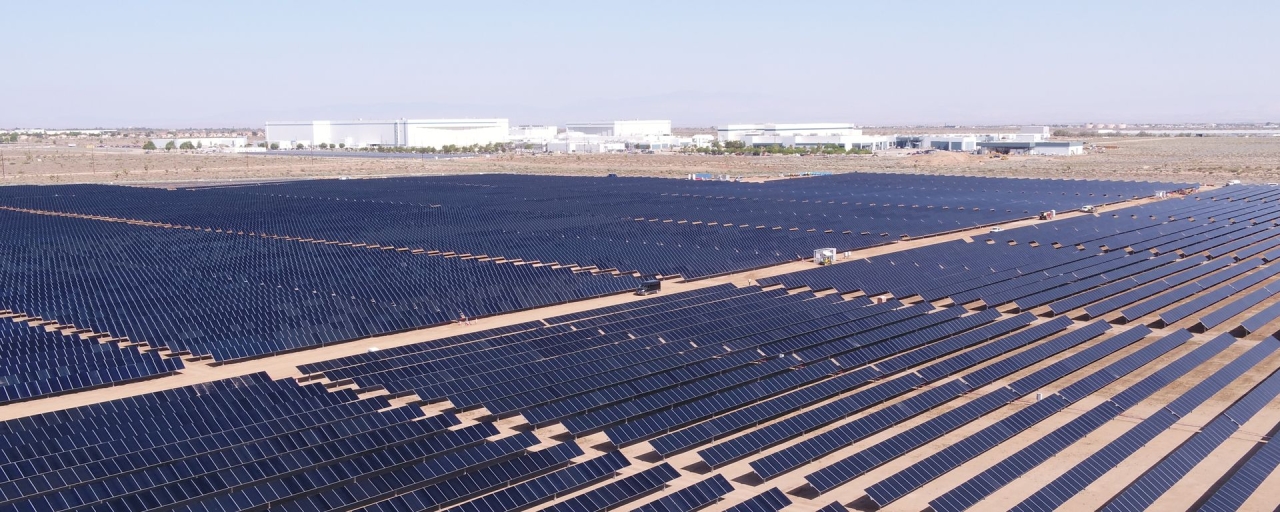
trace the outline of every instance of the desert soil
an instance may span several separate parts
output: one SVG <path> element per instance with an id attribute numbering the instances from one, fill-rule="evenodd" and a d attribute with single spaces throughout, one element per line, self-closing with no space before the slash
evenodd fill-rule
<path id="1" fill-rule="evenodd" d="M 660 154 L 550 155 L 510 154 L 458 159 L 435 159 L 429 155 L 419 159 L 339 158 L 307 156 L 273 156 L 160 151 L 148 153 L 136 149 L 17 144 L 0 145 L 0 158 L 4 163 L 0 184 L 109 183 L 128 184 L 246 181 L 339 177 L 498 173 L 601 176 L 611 173 L 627 176 L 682 177 L 692 172 L 760 178 L 806 172 L 882 172 L 1042 178 L 1154 180 L 1218 184 L 1234 179 L 1256 183 L 1280 181 L 1280 137 L 1229 138 L 1122 138 L 1093 140 L 1089 154 L 1071 157 L 1015 156 L 1004 158 L 945 152 L 888 151 L 872 156 L 777 156 L 755 157 Z"/>

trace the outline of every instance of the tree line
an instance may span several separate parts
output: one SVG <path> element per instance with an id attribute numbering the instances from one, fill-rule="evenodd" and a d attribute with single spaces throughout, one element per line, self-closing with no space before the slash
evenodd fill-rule
<path id="1" fill-rule="evenodd" d="M 175 143 L 175 141 L 170 140 L 161 148 L 166 151 L 171 151 L 175 149 L 182 150 L 190 150 L 203 149 L 203 141 L 198 141 L 194 144 L 190 141 L 183 141 L 180 145 Z M 156 150 L 158 149 L 154 141 L 148 140 L 143 145 L 142 149 L 147 150 Z"/>

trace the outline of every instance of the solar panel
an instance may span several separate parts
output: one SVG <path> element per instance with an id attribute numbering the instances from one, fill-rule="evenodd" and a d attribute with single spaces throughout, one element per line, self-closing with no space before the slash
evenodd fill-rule
<path id="1" fill-rule="evenodd" d="M 1280 444 L 1274 443 L 1266 443 L 1253 453 L 1247 459 L 1221 486 L 1217 488 L 1201 506 L 1199 510 L 1214 512 L 1242 510 L 1245 503 L 1250 496 L 1257 492 L 1263 482 L 1280 464 Z"/>
<path id="2" fill-rule="evenodd" d="M 1280 373 L 1272 373 L 1268 378 L 1251 389 L 1247 394 L 1163 459 L 1149 469 L 1109 501 L 1103 510 L 1114 511 L 1147 509 L 1164 493 L 1191 471 L 1199 463 L 1237 431 L 1240 425 L 1247 421 L 1271 400 L 1280 395 Z"/>
<path id="3" fill-rule="evenodd" d="M 452 512 L 477 512 L 486 511 L 495 512 L 519 510 L 553 498 L 557 495 L 562 494 L 595 482 L 615 474 L 618 470 L 631 464 L 620 452 L 615 451 L 524 482 L 483 497 L 463 503 L 448 510 Z"/>
<path id="4" fill-rule="evenodd" d="M 1064 449 L 1108 421 L 1178 378 L 1233 343 L 1234 339 L 1227 334 L 1212 340 L 1122 391 L 1110 400 L 1088 411 L 1047 435 L 930 502 L 930 506 L 940 512 L 965 509 L 972 506 L 1013 479 L 1037 466 L 1054 454 Z"/>
<path id="5" fill-rule="evenodd" d="M 667 483 L 679 477 L 679 473 L 666 462 L 647 470 L 614 481 L 562 502 L 543 508 L 548 512 L 567 512 L 587 510 L 604 510 L 613 508 L 642 496 L 659 490 L 665 487 Z"/>
<path id="6" fill-rule="evenodd" d="M 977 419 L 1003 406 L 1008 403 L 1111 353 L 1137 341 L 1151 332 L 1147 327 L 1138 327 L 1099 343 L 1012 383 L 950 410 L 910 429 L 818 470 L 804 477 L 818 493 L 826 493 L 880 465 L 942 436 L 960 426 Z M 1110 327 L 1104 323 L 1093 323 L 1063 337 L 1077 336 L 1068 342 L 1074 345 L 1103 333 Z M 1039 354 L 1026 354 L 1034 360 Z"/>
<path id="7" fill-rule="evenodd" d="M 680 512 L 697 510 L 718 502 L 722 497 L 733 490 L 732 486 L 720 473 L 697 483 L 674 492 L 655 501 L 634 509 L 638 512 Z"/>
<path id="8" fill-rule="evenodd" d="M 811 437 L 786 449 L 749 463 L 756 474 L 766 480 L 801 466 L 881 430 L 948 401 L 963 393 L 986 384 L 1103 333 L 1111 326 L 1104 323 L 1095 323 L 982 368 L 965 376 L 963 381 L 952 381 L 909 398 L 890 407 L 878 411 L 826 432 Z"/>
<path id="9" fill-rule="evenodd" d="M 1263 359 L 1280 348 L 1280 342 L 1271 339 L 1258 344 L 1175 399 L 1163 409 L 1151 415 L 1099 450 L 1073 466 L 1062 475 L 1012 509 L 1019 511 L 1046 510 L 1060 507 L 1073 496 L 1114 468 L 1139 449 L 1229 384 L 1254 367 Z"/>
<path id="10" fill-rule="evenodd" d="M 1215 327 L 1235 316 L 1271 297 L 1275 293 L 1264 287 L 1223 305 L 1218 309 L 1201 317 L 1196 326 L 1202 330 L 1207 330 Z"/>
<path id="11" fill-rule="evenodd" d="M 777 512 L 792 504 L 791 500 L 776 487 L 740 503 L 727 508 L 725 512 Z"/>

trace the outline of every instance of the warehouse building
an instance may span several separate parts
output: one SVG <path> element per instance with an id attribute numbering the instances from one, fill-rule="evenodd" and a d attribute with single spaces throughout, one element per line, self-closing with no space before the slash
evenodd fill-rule
<path id="1" fill-rule="evenodd" d="M 379 146 L 440 148 L 449 145 L 459 146 L 484 145 L 508 142 L 510 134 L 508 119 L 430 119 L 412 120 L 395 120 L 316 121 L 304 122 L 267 122 L 266 127 L 267 142 L 282 147 L 294 147 L 300 144 L 306 148 L 323 144 L 349 148 L 362 148 Z"/>
<path id="2" fill-rule="evenodd" d="M 956 136 L 921 136 L 918 147 L 925 149 L 930 149 L 948 151 L 975 151 L 978 146 L 978 140 L 977 136 L 961 135 Z"/>
<path id="3" fill-rule="evenodd" d="M 556 139 L 558 131 L 557 127 L 553 125 L 525 125 L 521 126 L 511 127 L 509 131 L 509 138 L 510 142 L 532 144 L 545 144 Z"/>
<path id="4" fill-rule="evenodd" d="M 570 123 L 566 125 L 566 131 L 574 133 L 626 140 L 641 140 L 652 137 L 668 136 L 672 134 L 672 122 L 668 120 L 623 120 L 624 121 L 576 123 Z"/>
<path id="5" fill-rule="evenodd" d="M 1058 156 L 1071 156 L 1084 154 L 1084 147 L 1082 142 L 1076 141 L 1042 141 L 1036 142 L 1031 154 Z"/>
<path id="6" fill-rule="evenodd" d="M 413 147 L 428 147 L 439 148 L 449 145 L 463 147 L 473 145 L 506 144 L 509 140 L 509 121 L 505 119 L 443 119 L 439 120 L 408 120 L 403 122 L 406 145 Z"/>
<path id="7" fill-rule="evenodd" d="M 1037 142 L 1051 138 L 1051 128 L 1048 126 L 1022 126 L 1019 132 L 1015 138 L 1017 140 L 1029 140 Z"/>
<path id="8" fill-rule="evenodd" d="M 585 153 L 589 154 L 600 153 L 620 153 L 626 151 L 627 147 L 626 143 L 620 142 L 607 142 L 596 140 L 556 140 L 546 143 L 546 151 L 553 153 Z"/>
<path id="9" fill-rule="evenodd" d="M 717 136 L 722 142 L 733 141 L 745 141 L 745 137 L 832 136 L 861 136 L 863 132 L 851 123 L 803 123 L 783 124 L 767 123 L 765 124 L 730 124 L 717 130 Z"/>
<path id="10" fill-rule="evenodd" d="M 986 141 L 977 143 L 977 147 L 991 152 L 1010 154 L 1022 154 L 1056 156 L 1071 156 L 1084 154 L 1084 147 L 1082 142 L 1076 141 L 1006 141 Z"/>
<path id="11" fill-rule="evenodd" d="M 798 123 L 796 124 L 730 124 L 717 130 L 717 136 L 723 142 L 739 141 L 748 146 L 819 147 L 834 145 L 842 147 L 846 150 L 855 149 L 881 150 L 893 147 L 896 142 L 896 138 L 885 136 L 867 136 L 852 123 Z"/>

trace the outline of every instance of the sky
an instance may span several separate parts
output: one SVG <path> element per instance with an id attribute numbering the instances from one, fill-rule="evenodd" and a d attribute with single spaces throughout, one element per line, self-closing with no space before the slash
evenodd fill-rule
<path id="1" fill-rule="evenodd" d="M 1280 2 L 1100 1 L 1053 2 L 717 1 L 427 1 L 337 2 L 239 1 L 197 2 L 83 1 L 39 2 L 14 0 L 0 4 L 6 50 L 0 50 L 0 127 L 254 127 L 285 120 L 502 117 L 514 124 L 544 124 L 617 119 L 671 119 L 675 126 L 697 127 L 756 122 L 851 122 L 863 126 L 1219 122 L 1280 122 L 1280 55 L 1275 32 L 1280 23 Z"/>

